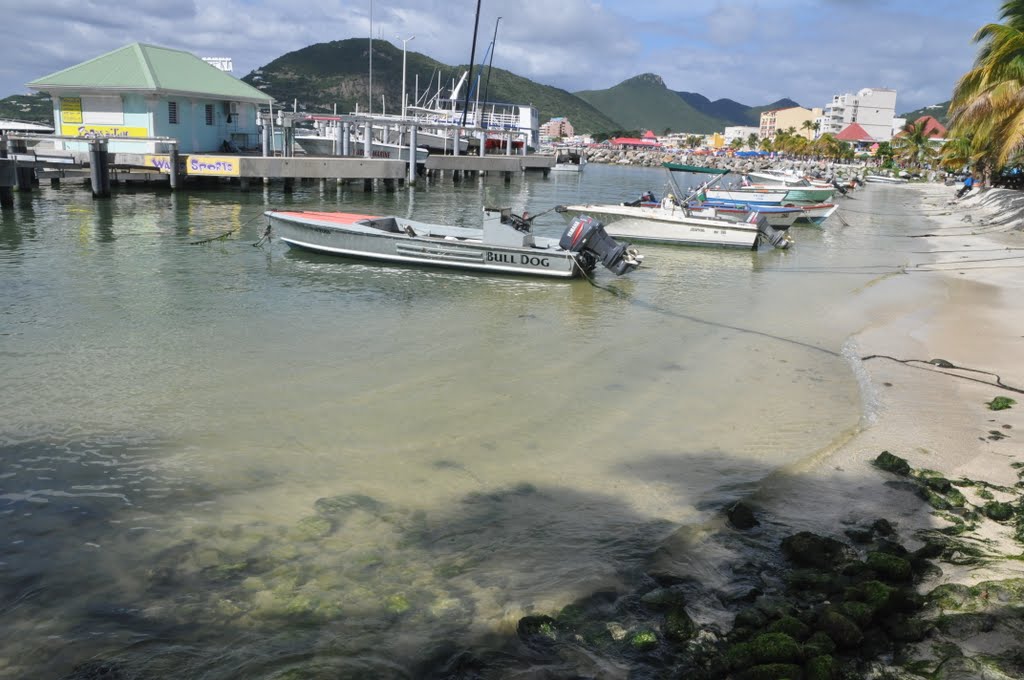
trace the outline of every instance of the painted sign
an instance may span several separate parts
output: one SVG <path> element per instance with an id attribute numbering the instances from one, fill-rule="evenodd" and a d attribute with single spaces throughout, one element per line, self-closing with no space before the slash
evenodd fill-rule
<path id="1" fill-rule="evenodd" d="M 148 168 L 154 168 L 158 170 L 162 173 L 169 174 L 171 166 L 170 155 L 144 155 L 143 164 Z"/>
<path id="2" fill-rule="evenodd" d="M 234 157 L 189 155 L 187 162 L 187 174 L 192 175 L 221 176 L 240 176 L 240 159 Z"/>
<path id="3" fill-rule="evenodd" d="M 61 122 L 71 124 L 80 124 L 83 122 L 82 111 L 82 102 L 81 98 L 75 97 L 71 97 L 65 98 L 63 97 L 59 99 L 61 112 Z"/>
<path id="4" fill-rule="evenodd" d="M 111 125 L 71 124 L 61 124 L 61 134 L 67 136 L 73 136 L 90 138 L 95 137 L 130 138 L 142 138 L 150 136 L 146 127 L 131 127 Z"/>

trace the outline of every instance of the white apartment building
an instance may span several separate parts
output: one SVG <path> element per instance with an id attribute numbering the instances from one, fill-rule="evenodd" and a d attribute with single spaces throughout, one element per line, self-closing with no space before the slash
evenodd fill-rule
<path id="1" fill-rule="evenodd" d="M 826 105 L 824 113 L 818 120 L 820 124 L 819 135 L 830 132 L 836 135 L 852 123 L 857 123 L 878 142 L 892 140 L 897 91 L 886 88 L 863 88 L 855 94 L 843 94 L 834 96 L 832 102 Z"/>
<path id="2" fill-rule="evenodd" d="M 727 146 L 731 144 L 734 139 L 739 138 L 745 142 L 751 134 L 760 136 L 760 128 L 752 126 L 729 126 L 724 128 L 724 141 Z"/>

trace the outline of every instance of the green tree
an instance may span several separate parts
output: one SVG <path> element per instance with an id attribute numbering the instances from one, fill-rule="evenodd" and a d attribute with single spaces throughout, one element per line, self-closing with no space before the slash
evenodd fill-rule
<path id="1" fill-rule="evenodd" d="M 751 150 L 756 150 L 758 145 L 758 140 L 759 138 L 757 133 L 751 133 L 747 138 L 746 143 L 747 147 Z"/>
<path id="2" fill-rule="evenodd" d="M 919 168 L 926 163 L 936 159 L 937 151 L 927 133 L 928 123 L 925 119 L 919 122 L 908 122 L 897 136 L 892 140 L 892 151 L 894 158 L 907 165 Z"/>
<path id="3" fill-rule="evenodd" d="M 956 85 L 950 107 L 951 138 L 963 140 L 957 144 L 966 144 L 970 140 L 970 154 L 949 151 L 971 159 L 985 182 L 991 170 L 1004 166 L 1024 149 L 1024 0 L 1007 0 L 1002 6 L 1000 17 L 1005 22 L 985 24 L 975 35 L 973 41 L 982 45 L 972 69 L 962 76 Z"/>

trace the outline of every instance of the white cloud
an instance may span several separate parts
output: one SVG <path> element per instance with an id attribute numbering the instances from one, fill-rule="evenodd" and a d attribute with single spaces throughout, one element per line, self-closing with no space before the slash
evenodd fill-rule
<path id="1" fill-rule="evenodd" d="M 561 0 L 528 0 L 504 4 L 483 0 L 476 59 L 481 62 L 501 15 L 494 65 L 538 81 L 572 91 L 605 88 L 645 71 L 662 75 L 670 89 L 700 92 L 711 98 L 729 97 L 750 105 L 764 104 L 788 96 L 806 105 L 821 105 L 834 94 L 872 86 L 895 87 L 900 91 L 899 109 L 947 100 L 957 78 L 971 66 L 976 48 L 969 41 L 981 24 L 996 20 L 1001 0 L 874 2 L 839 0 L 710 0 L 698 6 L 673 0 Z M 369 36 L 371 1 L 324 0 L 299 6 L 292 0 L 220 0 L 216 2 L 140 0 L 115 5 L 99 0 L 57 0 L 33 5 L 13 0 L 0 0 L 0 14 L 8 22 L 0 48 L 0 96 L 25 91 L 24 83 L 137 40 L 187 50 L 202 56 L 232 56 L 238 76 L 291 51 L 319 42 Z M 475 3 L 470 0 L 373 0 L 373 34 L 399 45 L 396 34 L 417 36 L 408 48 L 449 64 L 468 63 L 472 38 Z"/>

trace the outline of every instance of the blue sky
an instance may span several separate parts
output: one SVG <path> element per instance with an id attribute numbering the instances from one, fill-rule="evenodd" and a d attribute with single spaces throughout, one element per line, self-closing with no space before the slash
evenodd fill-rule
<path id="1" fill-rule="evenodd" d="M 492 37 L 497 17 L 501 15 L 493 64 L 540 82 L 573 91 L 606 88 L 640 73 L 658 73 L 670 89 L 698 92 L 713 99 L 727 97 L 749 105 L 763 105 L 787 96 L 806 106 L 823 106 L 834 95 L 870 87 L 897 88 L 899 113 L 948 99 L 956 79 L 971 67 L 977 47 L 970 40 L 981 25 L 997 20 L 1002 0 L 706 0 L 698 5 L 680 0 L 520 0 L 514 3 L 483 0 L 476 58 L 481 59 Z M 313 43 L 369 36 L 372 5 L 374 36 L 402 45 L 396 36 L 416 35 L 407 48 L 449 64 L 469 62 L 476 2 L 472 0 L 318 0 L 304 3 L 287 0 L 124 0 L 52 0 L 30 3 L 19 0 L 0 0 L 0 13 L 6 24 L 0 44 L 0 97 L 26 92 L 26 82 L 136 41 L 187 50 L 201 56 L 231 56 L 239 77 L 283 54 Z"/>

